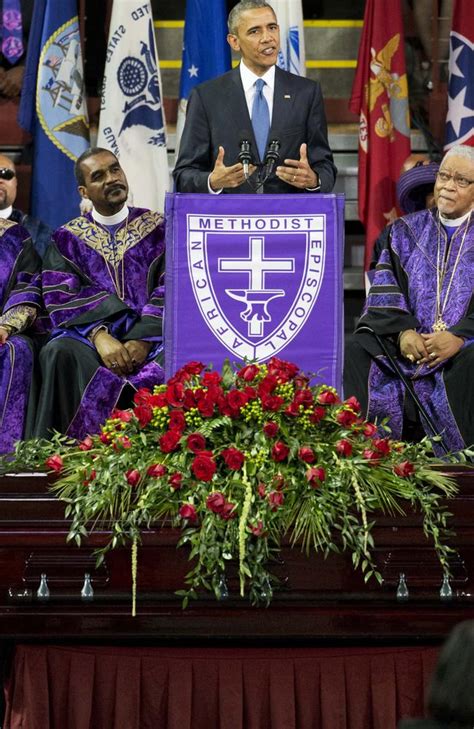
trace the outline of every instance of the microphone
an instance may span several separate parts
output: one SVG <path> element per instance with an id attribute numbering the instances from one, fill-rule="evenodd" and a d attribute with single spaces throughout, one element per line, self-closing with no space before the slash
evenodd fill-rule
<path id="1" fill-rule="evenodd" d="M 249 177 L 249 166 L 252 160 L 251 148 L 251 144 L 250 140 L 251 136 L 249 131 L 243 130 L 239 136 L 239 143 L 240 151 L 238 156 L 238 160 L 242 163 L 243 167 L 244 175 L 246 179 Z"/>
<path id="2" fill-rule="evenodd" d="M 269 178 L 273 172 L 276 165 L 280 159 L 279 150 L 281 146 L 281 143 L 278 137 L 274 137 L 269 143 L 266 153 L 264 161 L 265 173 L 265 179 Z"/>

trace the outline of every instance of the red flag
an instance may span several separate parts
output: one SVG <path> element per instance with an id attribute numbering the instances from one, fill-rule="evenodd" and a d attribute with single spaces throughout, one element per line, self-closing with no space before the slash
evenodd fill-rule
<path id="1" fill-rule="evenodd" d="M 397 208 L 396 185 L 403 163 L 410 153 L 410 135 L 407 81 L 405 65 L 403 24 L 400 0 L 366 0 L 363 30 L 359 48 L 357 68 L 350 104 L 351 111 L 359 115 L 359 154 L 358 187 L 359 216 L 366 230 L 365 268 L 370 262 L 373 245 L 382 229 L 400 214 Z"/>
<path id="2" fill-rule="evenodd" d="M 474 146 L 474 9 L 472 0 L 455 0 L 450 38 L 449 77 L 448 94 L 448 111 L 446 123 L 446 149 L 456 144 L 466 144 Z"/>

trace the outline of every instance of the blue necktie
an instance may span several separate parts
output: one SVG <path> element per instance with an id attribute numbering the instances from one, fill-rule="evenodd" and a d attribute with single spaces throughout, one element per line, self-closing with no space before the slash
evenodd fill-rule
<path id="1" fill-rule="evenodd" d="M 263 160 L 265 155 L 267 140 L 270 127 L 270 118 L 268 105 L 263 92 L 263 88 L 265 84 L 265 80 L 259 79 L 255 82 L 256 90 L 252 107 L 252 124 L 258 148 L 260 159 Z"/>
<path id="2" fill-rule="evenodd" d="M 1 51 L 9 63 L 16 63 L 23 54 L 24 50 L 22 36 L 22 19 L 20 7 L 20 0 L 3 0 L 3 7 L 1 20 L 2 22 L 2 38 Z"/>

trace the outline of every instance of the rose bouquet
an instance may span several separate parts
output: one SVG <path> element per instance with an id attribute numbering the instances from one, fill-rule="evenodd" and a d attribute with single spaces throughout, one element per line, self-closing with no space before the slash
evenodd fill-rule
<path id="1" fill-rule="evenodd" d="M 186 365 L 164 385 L 136 392 L 131 410 L 115 410 L 97 434 L 75 444 L 58 437 L 51 443 L 46 465 L 59 476 L 52 489 L 66 502 L 66 514 L 71 520 L 69 537 L 78 543 L 94 529 L 110 529 L 110 540 L 100 554 L 130 540 L 134 551 L 134 580 L 136 576 L 136 549 L 143 530 L 165 519 L 182 529 L 179 545 L 189 545 L 192 565 L 181 594 L 184 605 L 202 589 L 212 591 L 218 599 L 227 596 L 227 571 L 238 569 L 241 596 L 248 595 L 253 603 L 270 603 L 276 582 L 270 571 L 283 537 L 308 552 L 350 550 L 355 568 L 360 567 L 366 577 L 381 579 L 374 566 L 372 528 L 375 511 L 403 513 L 407 507 L 421 512 L 425 535 L 432 541 L 444 571 L 448 571 L 449 548 L 445 541 L 447 512 L 441 501 L 455 494 L 454 483 L 436 468 L 428 440 L 416 445 L 397 442 L 360 417 L 360 406 L 354 397 L 342 401 L 331 386 L 310 386 L 308 378 L 294 365 L 273 357 L 266 365 L 248 364 L 236 370 L 227 362 L 220 374 L 195 361 Z M 32 454 L 35 445 L 25 444 Z"/>

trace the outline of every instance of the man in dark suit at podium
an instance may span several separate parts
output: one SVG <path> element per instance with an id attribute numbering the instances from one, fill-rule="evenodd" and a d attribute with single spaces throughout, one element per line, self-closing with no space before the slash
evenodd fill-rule
<path id="1" fill-rule="evenodd" d="M 242 59 L 239 67 L 217 78 L 195 87 L 188 101 L 187 115 L 174 175 L 177 192 L 248 193 L 253 191 L 270 193 L 331 192 L 336 178 L 336 170 L 327 138 L 327 128 L 320 83 L 281 70 L 276 66 L 280 44 L 279 28 L 273 8 L 262 0 L 241 0 L 230 13 L 228 41 L 233 50 L 240 52 Z M 250 185 L 245 181 L 248 174 Z"/>

